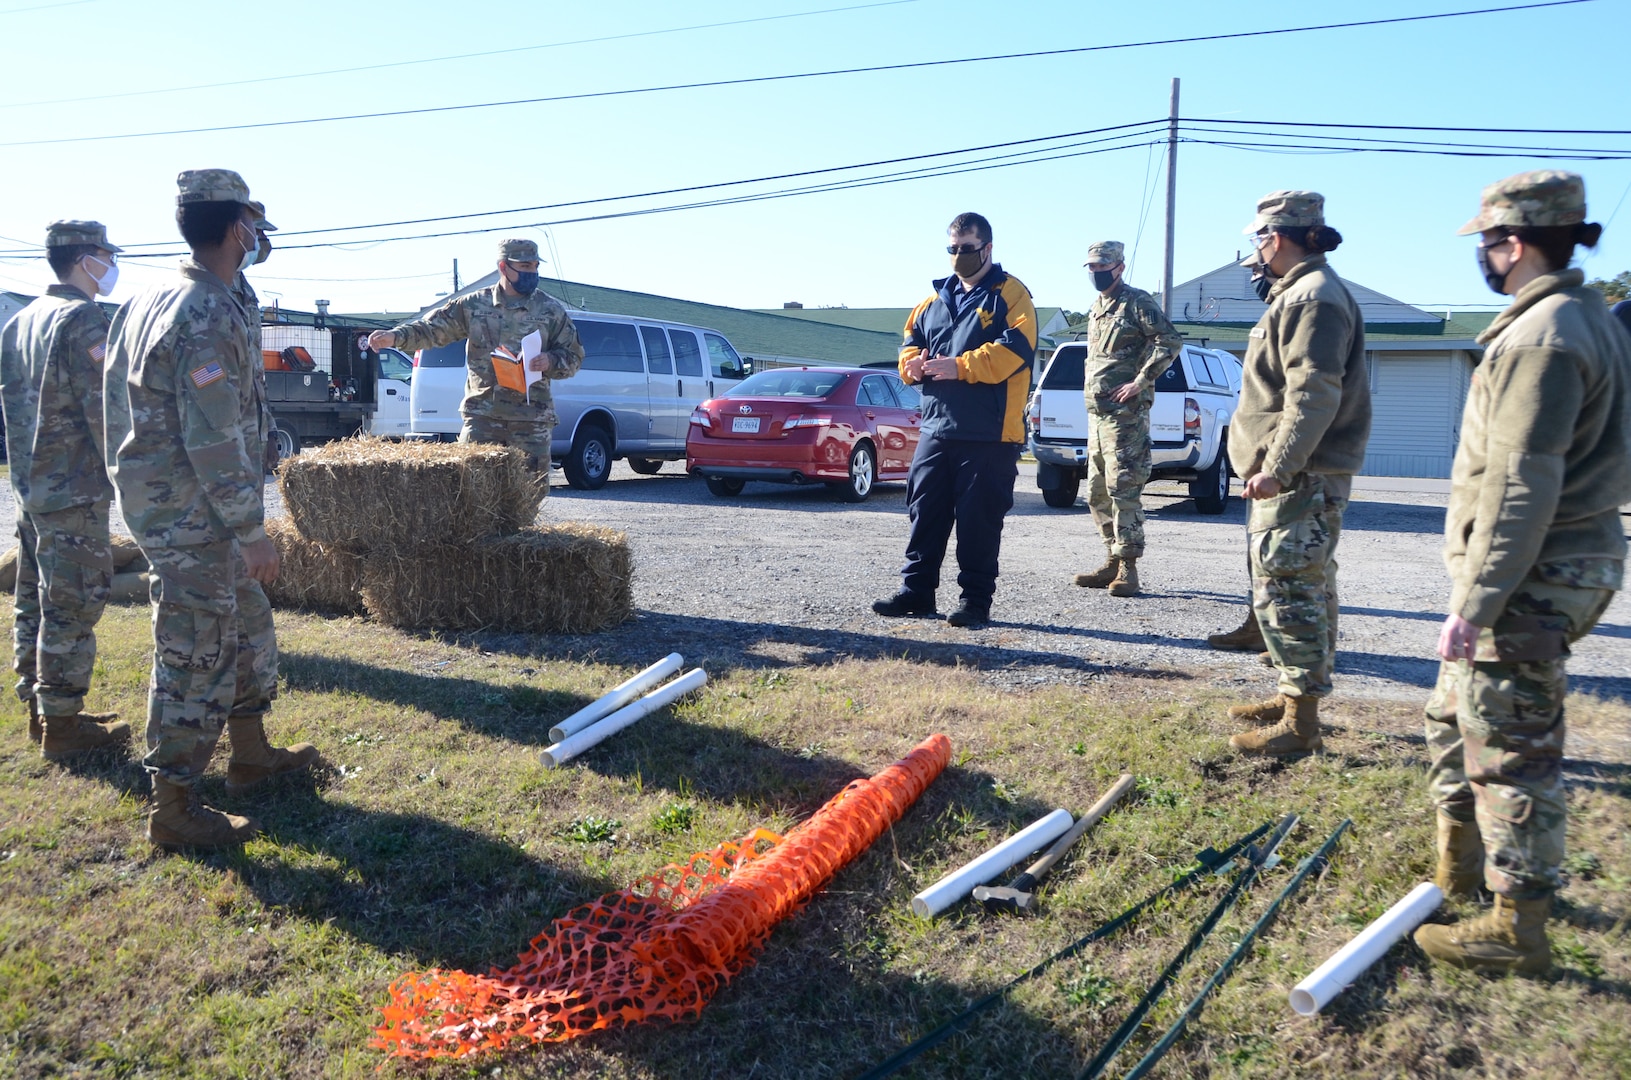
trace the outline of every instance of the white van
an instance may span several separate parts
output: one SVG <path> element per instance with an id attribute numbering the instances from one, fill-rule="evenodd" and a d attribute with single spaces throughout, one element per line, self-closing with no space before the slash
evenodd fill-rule
<path id="1" fill-rule="evenodd" d="M 726 392 L 751 373 L 751 359 L 743 360 L 722 333 L 707 328 L 621 315 L 572 312 L 572 318 L 586 355 L 578 375 L 549 384 L 559 419 L 550 448 L 572 487 L 593 491 L 605 484 L 613 460 L 626 457 L 634 471 L 654 475 L 665 461 L 684 459 L 690 413 L 702 402 Z M 466 385 L 465 341 L 419 352 L 411 385 L 413 434 L 454 439 L 462 427 L 460 408 Z"/>

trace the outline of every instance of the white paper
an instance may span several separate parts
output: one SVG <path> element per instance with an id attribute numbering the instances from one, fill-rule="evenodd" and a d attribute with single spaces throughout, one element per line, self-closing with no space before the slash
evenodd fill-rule
<path id="1" fill-rule="evenodd" d="M 522 337 L 521 348 L 523 368 L 525 375 L 528 397 L 530 401 L 530 389 L 533 384 L 543 378 L 543 373 L 532 370 L 531 361 L 543 353 L 543 342 L 539 331 L 535 330 Z"/>

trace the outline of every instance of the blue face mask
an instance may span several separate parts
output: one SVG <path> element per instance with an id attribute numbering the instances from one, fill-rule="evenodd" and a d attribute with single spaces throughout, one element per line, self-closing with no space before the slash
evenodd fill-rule
<path id="1" fill-rule="evenodd" d="M 535 271 L 524 271 L 516 270 L 512 267 L 517 276 L 510 286 L 518 293 L 525 296 L 530 295 L 536 290 L 539 282 L 539 273 Z"/>

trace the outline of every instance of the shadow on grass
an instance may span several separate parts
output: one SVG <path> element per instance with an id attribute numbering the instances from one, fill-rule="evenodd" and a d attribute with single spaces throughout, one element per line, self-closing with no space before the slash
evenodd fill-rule
<path id="1" fill-rule="evenodd" d="M 414 965 L 484 972 L 492 965 L 508 966 L 523 947 L 549 921 L 577 905 L 623 884 L 565 869 L 526 853 L 517 845 L 422 813 L 369 811 L 324 798 L 318 790 L 319 776 L 280 780 L 255 793 L 252 802 L 224 795 L 219 775 L 204 779 L 200 791 L 206 803 L 256 815 L 273 846 L 252 844 L 237 852 L 183 857 L 221 860 L 263 904 L 317 924 L 330 923 L 349 935 L 392 953 L 412 957 Z"/>

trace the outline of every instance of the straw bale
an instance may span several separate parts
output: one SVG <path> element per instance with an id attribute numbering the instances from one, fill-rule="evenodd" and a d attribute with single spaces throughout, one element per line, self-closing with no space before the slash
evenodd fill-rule
<path id="1" fill-rule="evenodd" d="M 13 544 L 0 558 L 0 590 L 14 593 L 16 588 L 18 553 L 18 546 Z"/>
<path id="2" fill-rule="evenodd" d="M 377 550 L 466 545 L 483 538 L 513 532 L 534 522 L 545 491 L 542 478 L 529 469 L 522 450 L 492 445 L 389 440 L 365 437 L 337 440 L 284 461 L 278 473 L 283 500 L 302 537 L 359 554 Z"/>
<path id="3" fill-rule="evenodd" d="M 268 520 L 265 529 L 279 551 L 280 569 L 278 577 L 265 591 L 274 607 L 303 609 L 334 613 L 361 614 L 363 607 L 360 591 L 362 558 L 337 548 L 317 543 L 303 537 L 287 517 Z"/>
<path id="4" fill-rule="evenodd" d="M 429 551 L 375 554 L 364 564 L 362 595 L 368 612 L 383 623 L 402 628 L 578 633 L 598 631 L 626 620 L 632 613 L 632 559 L 626 534 L 603 527 L 578 523 L 564 523 L 479 541 L 467 547 L 443 547 Z"/>

